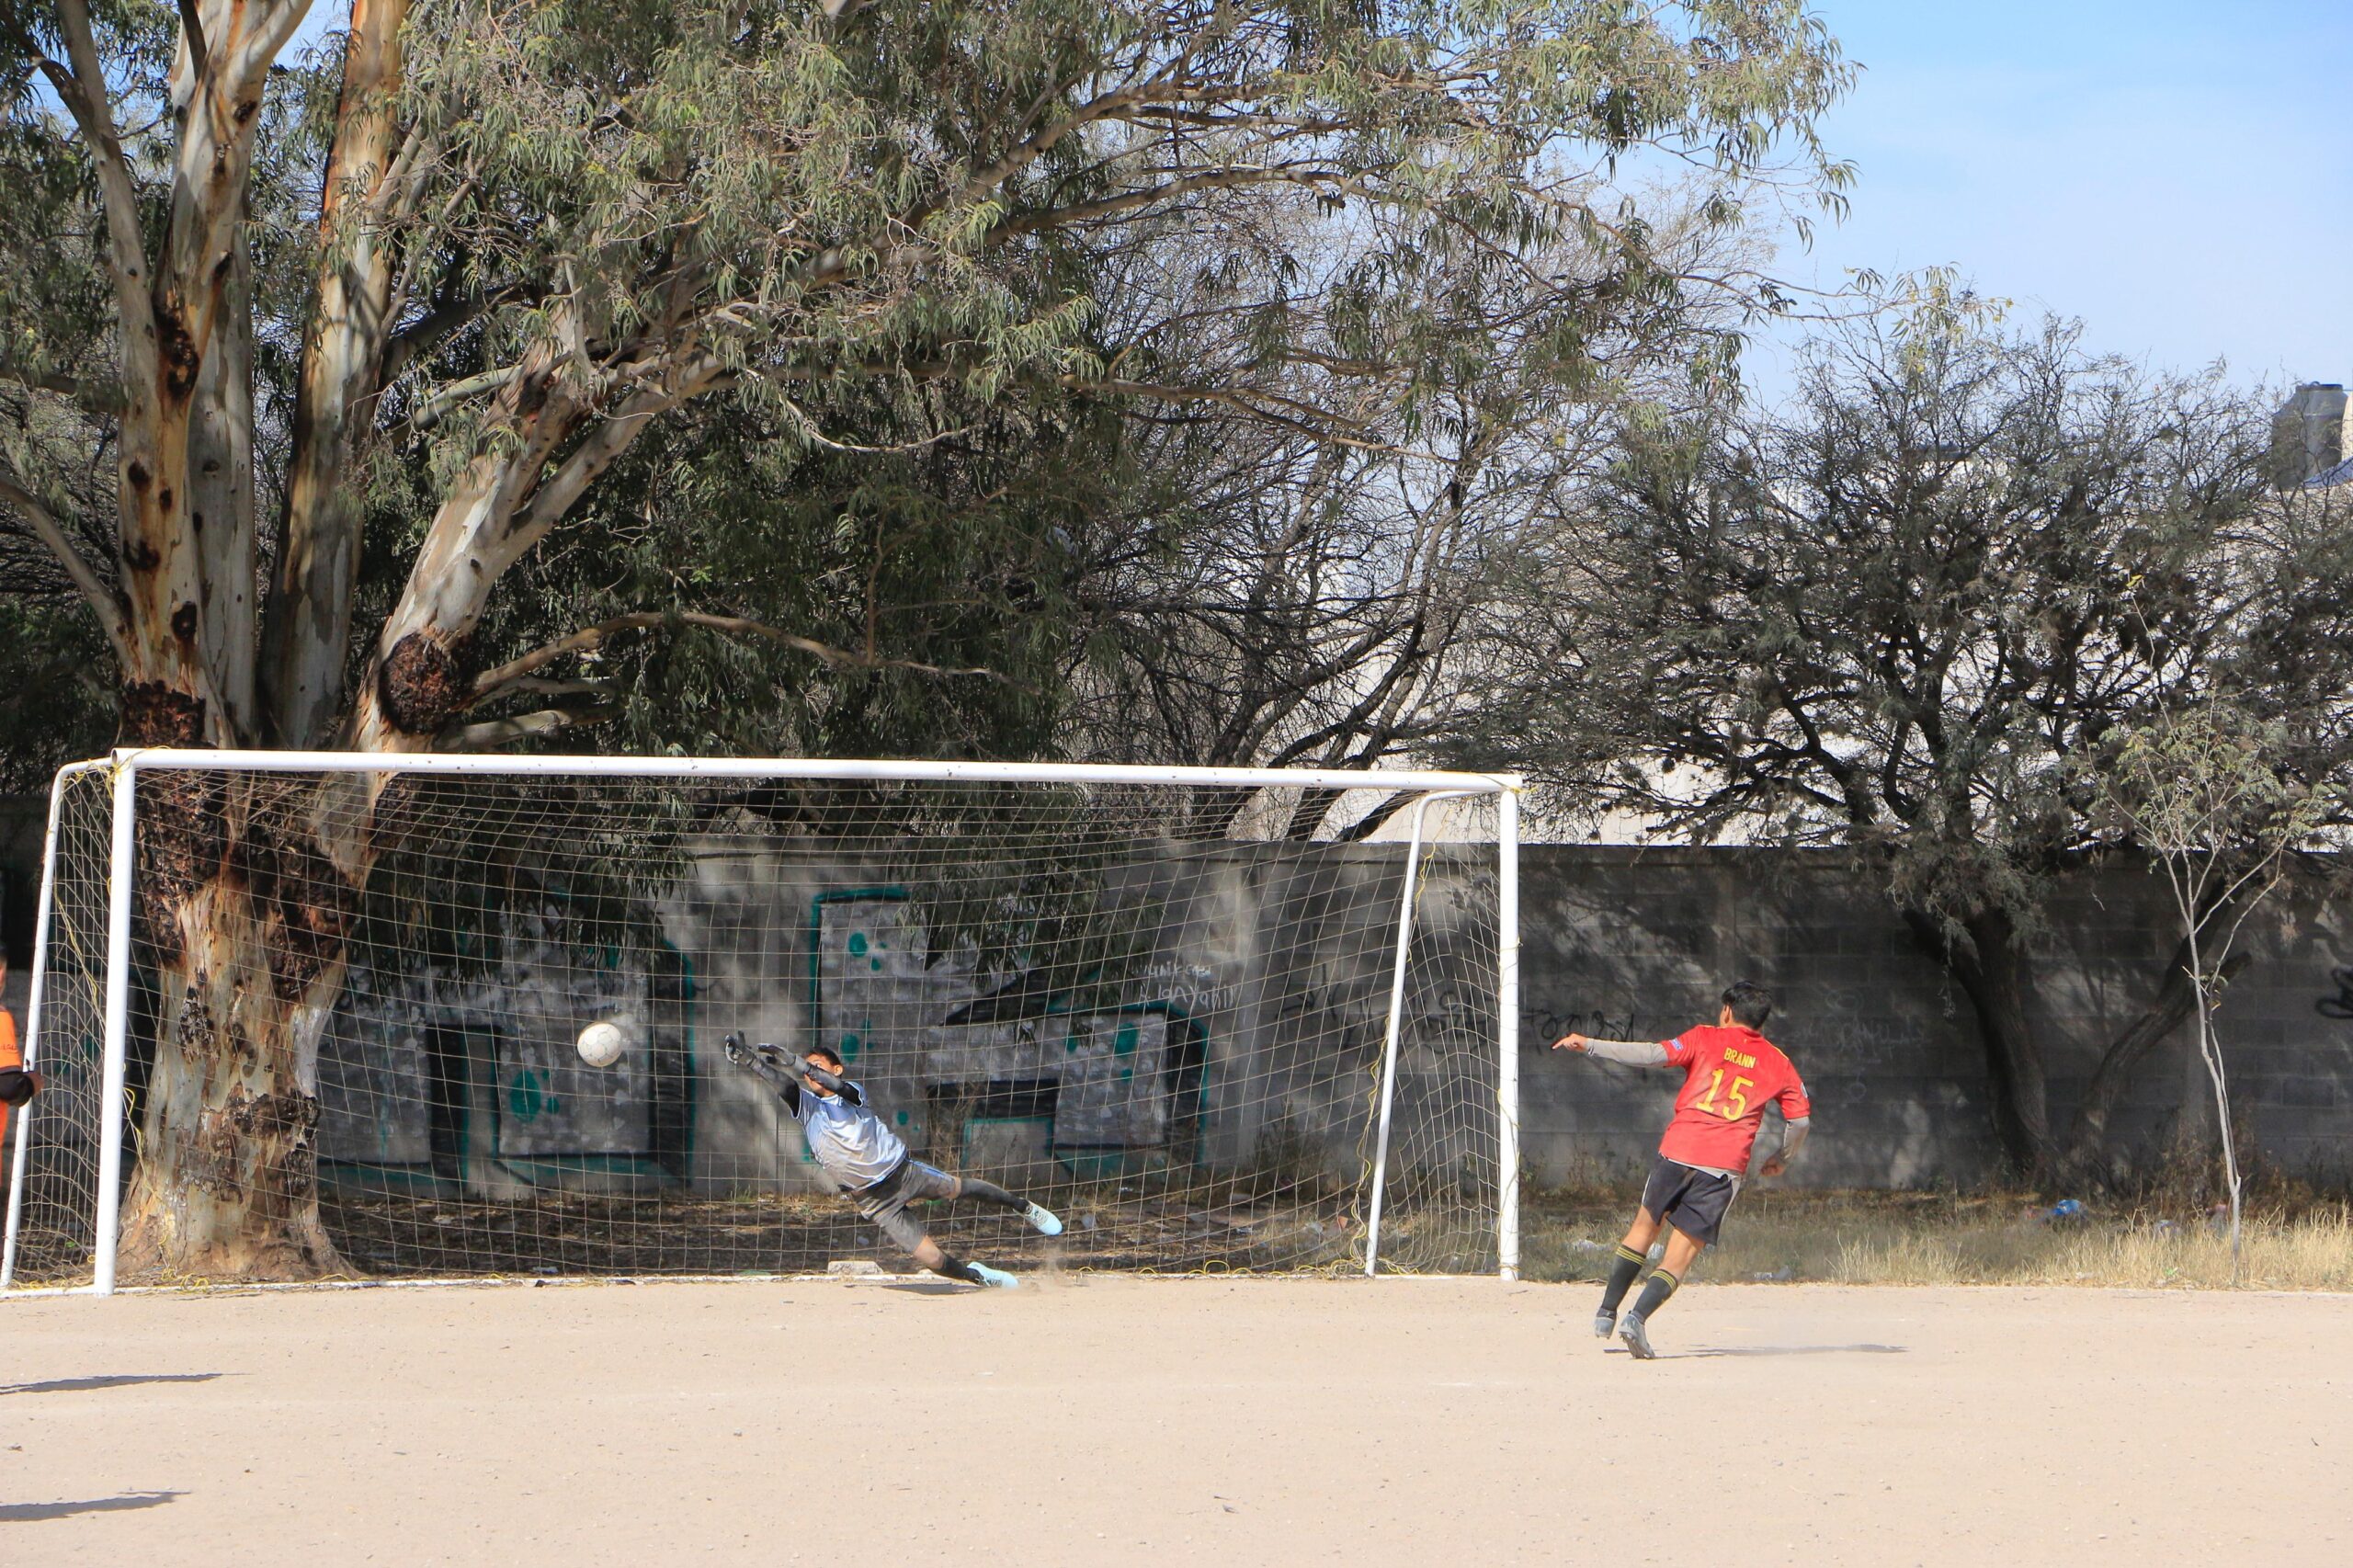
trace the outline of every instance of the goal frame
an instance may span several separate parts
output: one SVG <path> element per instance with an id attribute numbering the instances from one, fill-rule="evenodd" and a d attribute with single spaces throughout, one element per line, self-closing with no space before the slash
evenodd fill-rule
<path id="1" fill-rule="evenodd" d="M 1518 775 L 1420 770 L 1264 768 L 812 758 L 720 758 L 119 748 L 107 757 L 66 765 L 54 778 L 45 834 L 26 1034 L 27 1067 L 38 1067 L 62 804 L 70 779 L 102 768 L 112 775 L 98 1166 L 92 1283 L 76 1290 L 105 1297 L 115 1293 L 126 1109 L 137 780 L 143 772 L 219 771 L 666 779 L 790 779 L 854 782 L 1079 783 L 1394 791 L 1416 796 L 1399 916 L 1395 977 L 1380 1070 L 1381 1108 L 1365 1273 L 1376 1274 L 1404 962 L 1411 937 L 1415 873 L 1427 805 L 1440 800 L 1493 798 L 1496 804 L 1496 1087 L 1498 1118 L 1497 1273 L 1506 1282 L 1519 1278 L 1520 1147 L 1518 1093 L 1518 803 L 1524 782 Z M 4 1254 L 0 1252 L 0 1293 L 11 1287 L 35 1101 L 16 1117 Z"/>

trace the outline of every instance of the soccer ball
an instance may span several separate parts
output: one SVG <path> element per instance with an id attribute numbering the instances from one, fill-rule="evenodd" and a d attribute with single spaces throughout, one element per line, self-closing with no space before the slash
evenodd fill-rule
<path id="1" fill-rule="evenodd" d="M 627 1037 L 620 1026 L 609 1021 L 597 1021 L 586 1026 L 580 1033 L 576 1041 L 577 1053 L 587 1065 L 597 1068 L 611 1067 L 620 1058 L 627 1042 Z"/>

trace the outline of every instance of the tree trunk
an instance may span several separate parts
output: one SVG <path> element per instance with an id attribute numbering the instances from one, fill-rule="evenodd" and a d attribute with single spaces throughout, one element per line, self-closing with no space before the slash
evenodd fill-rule
<path id="1" fill-rule="evenodd" d="M 2168 1185 L 2202 1206 L 2213 1197 L 2220 1162 L 2221 1140 L 2211 1074 L 2193 1028 L 2183 1051 L 2174 1111 L 2165 1132 L 2164 1147 Z"/>
<path id="2" fill-rule="evenodd" d="M 116 449 L 119 624 L 115 626 L 125 744 L 191 747 L 252 744 L 259 731 L 255 521 L 252 265 L 244 230 L 253 155 L 270 67 L 307 15 L 307 0 L 264 6 L 216 0 L 180 6 L 183 30 L 167 83 L 175 142 L 167 203 L 142 199 L 115 121 L 107 70 L 86 6 L 54 8 L 71 72 L 51 78 L 82 130 L 106 219 L 122 399 Z M 318 1219 L 315 1181 L 316 1048 L 343 983 L 345 933 L 377 847 L 373 779 L 339 786 L 173 772 L 142 780 L 135 893 L 139 937 L 162 989 L 154 1061 L 142 1098 L 140 1158 L 123 1221 L 122 1256 L 129 1268 L 176 1275 L 314 1276 L 341 1267 Z M 366 0 L 353 13 L 356 51 L 328 193 L 381 173 L 401 66 L 397 40 L 408 0 Z M 384 321 L 381 258 L 369 254 L 356 271 L 361 340 L 381 347 Z M 314 408 L 301 424 L 311 445 L 343 453 L 342 405 L 323 431 Z M 343 356 L 327 367 L 345 403 L 373 389 Z M 347 649 L 340 642 L 301 649 L 296 665 L 342 667 Z M 341 501 L 335 472 L 304 469 L 312 494 Z M 317 645 L 341 634 L 332 613 L 326 631 L 296 628 Z"/>
<path id="3" fill-rule="evenodd" d="M 465 653 L 493 588 L 660 412 L 710 387 L 726 368 L 710 355 L 690 355 L 595 393 L 566 380 L 578 353 L 537 348 L 491 410 L 512 441 L 488 438 L 445 494 L 404 591 L 379 636 L 357 692 L 341 693 L 360 517 L 347 487 L 360 412 L 378 385 L 393 301 L 392 259 L 373 226 L 392 165 L 405 0 L 365 0 L 354 9 L 321 230 L 319 315 L 306 339 L 285 527 L 265 644 L 255 641 L 250 306 L 241 224 L 258 110 L 270 63 L 307 8 L 199 0 L 207 26 L 184 37 L 172 95 L 179 132 L 171 199 L 151 259 L 86 24 L 75 26 L 73 104 L 97 149 L 121 326 L 124 403 L 118 457 L 125 743 L 183 746 L 324 741 L 338 709 L 347 749 L 392 753 L 427 749 L 474 697 Z M 381 775 L 320 782 L 173 772 L 142 786 L 137 888 L 141 937 L 162 985 L 162 1006 L 121 1247 L 127 1267 L 173 1276 L 312 1277 L 341 1267 L 317 1215 L 317 1047 L 343 983 L 347 931 L 387 829 L 377 810 Z M 676 350 L 669 321 L 623 362 L 639 368 Z"/>
<path id="4" fill-rule="evenodd" d="M 2110 1138 L 2111 1120 L 2124 1095 L 2156 1046 L 2173 1034 L 2191 1015 L 2196 1005 L 2186 943 L 2177 949 L 2165 971 L 2157 995 L 2150 1006 L 2111 1043 L 2095 1069 L 2075 1118 L 2061 1167 L 2070 1174 L 2106 1183 L 2114 1181 L 2116 1174 Z M 2231 979 L 2246 966 L 2247 955 L 2234 955 L 2223 967 L 2223 979 Z"/>
<path id="5" fill-rule="evenodd" d="M 347 930 L 357 907 L 358 882 L 343 865 L 365 839 L 366 797 L 329 804 L 329 790 L 310 778 L 174 773 L 143 780 L 139 803 L 138 923 L 162 987 L 154 1063 L 144 1099 L 139 1167 L 124 1208 L 120 1258 L 124 1272 L 165 1277 L 305 1278 L 341 1271 L 342 1263 L 319 1218 L 316 1189 L 317 1048 L 344 981 Z"/>
<path id="6" fill-rule="evenodd" d="M 189 438 L 189 527 L 199 544 L 201 593 L 198 619 L 210 682 L 222 708 L 218 728 L 243 742 L 253 737 L 259 619 L 256 601 L 258 539 L 255 525 L 254 417 L 254 345 L 252 335 L 252 267 L 243 222 L 233 237 L 220 326 L 195 390 Z"/>
<path id="7" fill-rule="evenodd" d="M 2025 1007 L 2026 963 L 2014 920 L 2001 910 L 1980 912 L 1964 919 L 1958 937 L 1949 935 L 1932 915 L 1907 909 L 1904 916 L 1917 937 L 1935 953 L 1971 1000 L 1985 1051 L 1995 1131 L 2006 1159 L 2017 1172 L 2034 1180 L 2047 1175 L 2053 1165 L 2054 1147 L 2050 1131 L 2045 1059 Z"/>
<path id="8" fill-rule="evenodd" d="M 265 655 L 274 744 L 299 749 L 323 744 L 342 705 L 364 509 L 351 480 L 369 403 L 378 390 L 392 312 L 393 258 L 376 213 L 394 157 L 395 104 L 403 70 L 401 37 L 409 0 L 356 0 L 351 14 L 335 137 L 322 185 L 317 294 L 304 346 L 294 410 L 284 524 L 271 596 Z"/>

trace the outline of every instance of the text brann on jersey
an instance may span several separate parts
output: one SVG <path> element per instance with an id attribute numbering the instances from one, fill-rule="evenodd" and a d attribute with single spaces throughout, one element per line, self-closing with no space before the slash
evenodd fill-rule
<path id="1" fill-rule="evenodd" d="M 1786 1119 L 1810 1116 L 1810 1101 L 1801 1077 L 1785 1054 L 1756 1030 L 1744 1027 L 1701 1026 L 1663 1043 L 1670 1064 L 1685 1069 L 1686 1080 L 1658 1152 L 1672 1161 L 1741 1174 L 1746 1171 L 1766 1104 L 1778 1101 Z"/>

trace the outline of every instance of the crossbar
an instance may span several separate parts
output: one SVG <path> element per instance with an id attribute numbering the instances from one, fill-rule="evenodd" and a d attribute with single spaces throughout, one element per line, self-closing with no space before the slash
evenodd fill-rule
<path id="1" fill-rule="evenodd" d="M 1490 795 L 1521 788 L 1518 775 L 1438 771 L 1252 768 L 911 760 L 875 761 L 821 758 L 716 758 L 612 756 L 559 756 L 272 751 L 186 748 L 124 748 L 112 754 L 113 765 L 136 769 L 305 772 L 711 778 L 801 778 L 898 781 L 1044 782 L 1290 787 L 1330 790 L 1460 790 Z"/>

